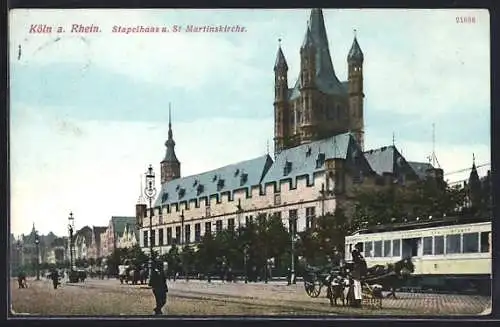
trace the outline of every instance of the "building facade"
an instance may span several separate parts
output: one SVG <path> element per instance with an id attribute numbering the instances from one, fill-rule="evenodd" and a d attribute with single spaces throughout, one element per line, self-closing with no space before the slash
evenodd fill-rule
<path id="1" fill-rule="evenodd" d="M 278 215 L 285 226 L 299 232 L 313 226 L 315 217 L 334 212 L 337 207 L 342 207 L 348 214 L 357 191 L 361 189 L 370 189 L 396 184 L 402 185 L 425 178 L 443 178 L 443 172 L 426 163 L 408 162 L 393 145 L 364 152 L 362 64 L 364 58 L 356 38 L 348 55 L 349 77 L 347 82 L 340 82 L 336 76 L 331 62 L 322 11 L 313 8 L 301 52 L 301 73 L 293 89 L 288 89 L 287 78 L 288 66 L 280 46 L 275 65 L 275 153 L 273 159 L 269 154 L 192 176 L 181 177 L 181 165 L 176 155 L 170 116 L 165 158 L 161 162 L 161 189 L 154 204 L 151 236 L 149 221 L 150 211 L 141 199 L 136 206 L 136 220 L 140 227 L 139 240 L 144 251 L 149 252 L 150 239 L 155 250 L 161 254 L 167 252 L 173 244 L 195 244 L 201 240 L 203 235 L 243 226 L 262 213 Z"/>
<path id="2" fill-rule="evenodd" d="M 124 231 L 131 229 L 126 227 L 131 225 L 135 226 L 136 222 L 136 217 L 112 216 L 110 220 L 109 224 L 106 229 L 101 235 L 101 257 L 106 257 L 112 254 L 115 249 L 119 248 L 119 241 L 123 236 Z"/>
<path id="3" fill-rule="evenodd" d="M 91 243 L 88 251 L 88 255 L 89 259 L 92 259 L 97 260 L 97 259 L 102 257 L 102 251 L 101 234 L 105 234 L 107 227 L 97 226 L 93 226 L 92 229 L 91 239 Z"/>
<path id="4" fill-rule="evenodd" d="M 138 231 L 135 222 L 132 224 L 126 224 L 124 230 L 122 231 L 118 231 L 117 240 L 117 248 L 130 248 L 138 244 L 139 244 L 138 237 Z"/>
<path id="5" fill-rule="evenodd" d="M 90 250 L 92 240 L 92 236 L 93 230 L 88 226 L 86 226 L 76 232 L 74 236 L 74 246 L 75 260 L 84 260 L 88 259 L 88 255 Z"/>

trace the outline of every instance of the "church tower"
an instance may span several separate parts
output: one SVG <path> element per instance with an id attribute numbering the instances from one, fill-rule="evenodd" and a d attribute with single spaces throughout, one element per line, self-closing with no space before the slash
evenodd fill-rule
<path id="1" fill-rule="evenodd" d="M 302 144 L 311 142 L 315 137 L 315 117 L 313 109 L 314 108 L 313 104 L 315 88 L 316 64 L 316 47 L 314 44 L 309 24 L 308 25 L 304 41 L 300 50 L 301 65 L 300 74 L 300 91 L 303 101 L 303 105 L 297 116 L 302 119 L 296 122 L 300 129 L 300 143 Z"/>
<path id="2" fill-rule="evenodd" d="M 176 156 L 175 151 L 175 141 L 173 140 L 173 136 L 171 122 L 171 114 L 170 103 L 169 106 L 169 123 L 168 138 L 165 143 L 166 149 L 166 154 L 161 164 L 161 183 L 162 185 L 170 181 L 175 179 L 180 178 L 180 163 Z"/>
<path id="3" fill-rule="evenodd" d="M 275 133 L 274 144 L 275 154 L 281 152 L 285 147 L 289 138 L 289 131 L 290 127 L 289 124 L 290 120 L 289 116 L 288 95 L 288 82 L 287 78 L 288 70 L 288 66 L 281 47 L 281 39 L 278 41 L 280 42 L 277 54 L 274 68 L 275 80 L 275 99 L 274 104 L 275 126 Z"/>
<path id="4" fill-rule="evenodd" d="M 347 57 L 348 67 L 349 113 L 349 129 L 362 149 L 364 149 L 364 110 L 363 106 L 364 104 L 363 81 L 363 65 L 364 57 L 355 35 L 352 45 Z"/>

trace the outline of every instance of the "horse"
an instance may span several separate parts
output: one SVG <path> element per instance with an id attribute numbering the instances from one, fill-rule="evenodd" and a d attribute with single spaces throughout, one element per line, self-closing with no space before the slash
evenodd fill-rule
<path id="1" fill-rule="evenodd" d="M 128 265 L 119 265 L 118 268 L 119 271 L 118 276 L 121 284 L 123 284 L 123 282 L 127 283 L 127 271 L 129 267 Z"/>
<path id="2" fill-rule="evenodd" d="M 349 295 L 350 287 L 350 281 L 348 278 L 337 276 L 331 280 L 330 284 L 327 289 L 327 296 L 330 301 L 330 305 L 333 306 L 333 305 L 337 306 L 337 301 L 339 298 L 342 302 L 343 306 L 349 305 L 350 301 Z"/>
<path id="3" fill-rule="evenodd" d="M 381 296 L 381 290 L 385 289 L 390 291 L 389 295 L 396 299 L 395 290 L 397 288 L 414 272 L 415 268 L 411 258 L 404 258 L 392 264 L 384 265 L 376 265 L 369 268 L 366 275 L 364 277 L 362 281 L 376 284 L 380 287 L 375 287 L 376 295 Z M 376 290 L 380 288 L 380 292 Z"/>

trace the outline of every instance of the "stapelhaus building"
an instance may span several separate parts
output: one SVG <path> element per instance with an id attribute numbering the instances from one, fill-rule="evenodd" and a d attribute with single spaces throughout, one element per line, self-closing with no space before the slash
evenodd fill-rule
<path id="1" fill-rule="evenodd" d="M 265 155 L 195 175 L 183 177 L 181 173 L 181 164 L 176 155 L 171 120 L 169 126 L 165 157 L 161 162 L 161 189 L 154 204 L 154 214 L 152 220 L 152 237 L 153 249 L 165 254 L 173 244 L 184 245 L 198 243 L 204 234 L 240 227 L 255 219 L 261 213 L 279 215 L 285 226 L 299 232 L 313 226 L 315 217 L 332 212 L 340 206 L 349 214 L 357 189 L 373 189 L 396 184 L 403 186 L 423 178 L 443 178 L 443 171 L 421 162 L 408 162 L 393 145 L 367 151 L 363 149 L 364 137 L 363 104 L 363 53 L 355 37 L 347 58 L 349 81 L 340 82 L 334 71 L 330 54 L 322 10 L 312 9 L 300 53 L 301 59 L 300 75 L 292 88 L 288 88 L 287 64 L 283 51 L 279 46 L 274 70 L 275 78 L 275 152 L 273 157 Z M 136 207 L 136 216 L 140 231 L 140 243 L 145 252 L 149 251 L 149 211 L 141 198 Z"/>

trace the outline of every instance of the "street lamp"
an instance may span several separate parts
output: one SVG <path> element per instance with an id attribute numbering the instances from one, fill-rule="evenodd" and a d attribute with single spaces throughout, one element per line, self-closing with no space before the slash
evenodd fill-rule
<path id="1" fill-rule="evenodd" d="M 36 232 L 35 235 L 36 256 L 36 280 L 39 281 L 40 279 L 40 271 L 39 267 L 40 263 L 39 248 L 39 244 L 40 242 L 38 232 Z"/>
<path id="2" fill-rule="evenodd" d="M 74 219 L 73 214 L 71 211 L 68 218 L 69 224 L 68 223 L 69 236 L 69 240 L 70 260 L 70 276 L 72 276 L 73 268 L 73 243 L 74 223 Z M 70 280 L 71 282 L 71 277 Z"/>
<path id="3" fill-rule="evenodd" d="M 150 212 L 149 219 L 149 248 L 150 252 L 149 259 L 149 272 L 151 273 L 152 269 L 153 251 L 153 243 L 152 245 L 153 237 L 152 218 L 154 214 L 154 210 L 152 205 L 152 201 L 155 196 L 157 191 L 155 187 L 155 174 L 152 165 L 149 165 L 148 169 L 145 175 L 146 183 L 145 194 L 149 201 Z"/>
<path id="4" fill-rule="evenodd" d="M 297 217 L 292 215 L 289 219 L 289 223 L 291 235 L 291 262 L 290 281 L 291 285 L 296 283 L 295 276 L 295 249 L 296 235 L 295 237 L 296 231 L 296 226 Z"/>
<path id="5" fill-rule="evenodd" d="M 248 252 L 249 246 L 247 243 L 244 247 L 243 252 L 244 250 L 244 267 L 245 277 L 244 282 L 247 283 L 248 283 L 248 275 L 247 268 Z"/>

